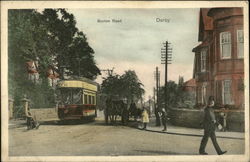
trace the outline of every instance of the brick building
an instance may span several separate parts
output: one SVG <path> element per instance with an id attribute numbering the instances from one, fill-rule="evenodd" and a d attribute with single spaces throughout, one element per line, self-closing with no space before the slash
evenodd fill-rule
<path id="1" fill-rule="evenodd" d="M 50 66 L 47 71 L 47 76 L 49 84 L 51 87 L 55 87 L 56 86 L 58 81 L 59 81 L 59 75 L 56 71 L 53 66 Z"/>
<path id="2" fill-rule="evenodd" d="M 196 80 L 195 79 L 191 79 L 183 83 L 183 91 L 192 93 L 196 93 Z"/>
<path id="3" fill-rule="evenodd" d="M 32 61 L 28 61 L 27 63 L 26 61 L 26 66 L 28 74 L 28 80 L 32 81 L 34 83 L 39 83 L 39 73 L 37 69 L 38 65 L 38 62 Z M 59 79 L 59 75 L 55 70 L 53 66 L 49 66 L 47 72 L 47 74 L 48 82 L 51 87 L 55 87 Z"/>
<path id="4" fill-rule="evenodd" d="M 38 63 L 34 61 L 28 61 L 27 63 L 26 61 L 26 66 L 28 74 L 28 79 L 33 82 L 36 83 L 39 81 L 39 74 L 37 70 L 37 67 Z"/>
<path id="5" fill-rule="evenodd" d="M 231 105 L 239 109 L 244 108 L 244 55 L 243 51 L 244 47 L 243 30 L 243 8 L 204 8 L 200 9 L 199 24 L 199 29 L 198 40 L 202 43 L 193 49 L 195 55 L 194 70 L 193 77 L 196 81 L 196 103 L 202 105 L 206 104 L 208 97 L 211 95 L 215 96 L 216 104 L 220 106 Z"/>

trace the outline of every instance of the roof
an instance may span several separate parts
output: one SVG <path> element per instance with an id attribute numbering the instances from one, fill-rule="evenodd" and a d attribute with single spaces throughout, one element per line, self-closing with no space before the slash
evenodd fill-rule
<path id="1" fill-rule="evenodd" d="M 222 18 L 230 16 L 243 15 L 243 8 L 241 7 L 230 7 L 232 8 L 226 7 L 220 7 L 216 8 L 213 8 L 208 11 L 207 15 L 211 17 L 217 16 L 216 17 L 215 19 Z"/>
<path id="2" fill-rule="evenodd" d="M 86 82 L 90 84 L 99 85 L 98 83 L 90 79 L 83 77 L 74 76 L 70 76 L 70 78 L 68 79 L 64 79 L 66 82 L 66 80 L 69 81 L 81 81 Z"/>
<path id="3" fill-rule="evenodd" d="M 196 87 L 196 80 L 195 79 L 191 79 L 189 80 L 185 82 L 184 81 L 184 86 L 187 87 Z"/>
<path id="4" fill-rule="evenodd" d="M 81 88 L 85 89 L 86 93 L 88 91 L 95 91 L 95 93 L 98 89 L 98 84 L 96 84 L 96 83 L 92 81 L 92 83 L 86 82 L 88 81 L 80 80 L 60 80 L 58 83 L 58 88 Z"/>
<path id="5" fill-rule="evenodd" d="M 204 32 L 205 31 L 213 30 L 213 18 L 212 18 L 207 15 L 210 9 L 211 8 L 201 8 L 200 11 L 199 24 L 199 28 L 198 41 L 202 41 L 203 40 Z"/>
<path id="6" fill-rule="evenodd" d="M 59 78 L 59 74 L 54 70 L 50 68 L 50 69 L 47 70 L 47 76 L 52 79 Z"/>
<path id="7" fill-rule="evenodd" d="M 199 49 L 203 47 L 205 47 L 209 45 L 209 43 L 207 42 L 203 42 L 200 44 L 194 48 L 193 48 L 192 52 L 195 52 Z"/>
<path id="8" fill-rule="evenodd" d="M 35 66 L 34 61 L 28 61 L 27 63 L 26 61 L 26 65 L 28 72 L 29 73 L 38 73 L 38 72 Z"/>
<path id="9" fill-rule="evenodd" d="M 204 9 L 201 9 L 202 15 L 201 15 L 203 20 L 204 26 L 204 30 L 213 30 L 213 19 L 207 15 L 210 9 L 208 8 Z"/>

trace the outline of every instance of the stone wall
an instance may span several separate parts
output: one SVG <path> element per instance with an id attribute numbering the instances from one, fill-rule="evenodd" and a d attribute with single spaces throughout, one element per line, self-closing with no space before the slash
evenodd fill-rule
<path id="1" fill-rule="evenodd" d="M 227 120 L 228 130 L 243 132 L 245 131 L 245 127 L 244 112 L 242 111 L 236 111 L 234 112 L 228 112 Z"/>
<path id="2" fill-rule="evenodd" d="M 170 122 L 174 125 L 182 126 L 187 127 L 197 128 L 201 128 L 201 126 L 200 124 L 202 120 L 203 115 L 203 111 L 190 109 L 170 109 L 169 115 L 170 119 Z"/>
<path id="3" fill-rule="evenodd" d="M 40 121 L 44 121 L 59 120 L 58 117 L 56 108 L 32 108 L 34 109 L 30 109 L 30 111 L 32 115 L 36 120 Z"/>
<path id="4" fill-rule="evenodd" d="M 174 125 L 182 126 L 186 127 L 197 128 L 202 128 L 201 123 L 203 119 L 203 114 L 204 114 L 203 110 L 189 109 L 170 109 L 169 115 L 170 119 L 170 122 Z M 227 122 L 227 130 L 230 131 L 235 131 L 244 132 L 244 126 L 245 128 L 244 121 L 244 112 L 242 111 L 230 111 L 229 113 L 228 111 Z M 215 114 L 218 115 L 218 113 Z"/>

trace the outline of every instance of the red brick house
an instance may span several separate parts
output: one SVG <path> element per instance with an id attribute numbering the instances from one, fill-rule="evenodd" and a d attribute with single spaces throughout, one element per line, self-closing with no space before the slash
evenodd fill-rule
<path id="1" fill-rule="evenodd" d="M 28 79 L 33 82 L 36 83 L 39 81 L 39 74 L 37 70 L 37 62 L 33 61 L 28 61 L 27 63 L 26 61 L 26 66 L 28 74 Z"/>
<path id="2" fill-rule="evenodd" d="M 49 84 L 51 87 L 55 87 L 57 83 L 59 80 L 59 75 L 51 65 L 47 71 L 47 75 Z"/>
<path id="3" fill-rule="evenodd" d="M 199 24 L 199 29 L 198 40 L 202 43 L 193 49 L 195 55 L 194 70 L 193 77 L 196 81 L 196 103 L 204 105 L 210 95 L 215 96 L 216 104 L 221 106 L 232 105 L 237 108 L 244 108 L 244 55 L 243 51 L 244 47 L 243 30 L 243 8 L 204 8 L 200 9 Z"/>
<path id="4" fill-rule="evenodd" d="M 39 62 L 32 61 L 28 61 L 27 63 L 26 61 L 26 66 L 28 74 L 28 79 L 33 82 L 36 83 L 40 82 L 39 81 L 39 73 L 37 69 L 38 63 Z M 50 66 L 47 71 L 47 76 L 49 84 L 49 85 L 53 87 L 56 86 L 57 82 L 59 79 L 59 75 L 55 70 L 53 67 L 54 66 Z"/>
<path id="5" fill-rule="evenodd" d="M 191 79 L 189 80 L 185 82 L 184 81 L 183 87 L 183 91 L 192 93 L 196 93 L 196 80 L 195 79 Z"/>

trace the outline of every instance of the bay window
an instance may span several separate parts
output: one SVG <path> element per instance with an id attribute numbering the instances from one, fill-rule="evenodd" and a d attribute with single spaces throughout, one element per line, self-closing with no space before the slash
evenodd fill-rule
<path id="1" fill-rule="evenodd" d="M 243 30 L 237 30 L 237 54 L 238 58 L 243 58 L 244 56 L 244 39 Z"/>
<path id="2" fill-rule="evenodd" d="M 220 49 L 221 57 L 222 59 L 226 59 L 231 58 L 231 33 L 229 32 L 223 32 L 221 33 L 220 34 Z"/>
<path id="3" fill-rule="evenodd" d="M 207 50 L 205 49 L 204 48 L 201 52 L 201 72 L 205 72 L 206 70 L 206 60 Z"/>

